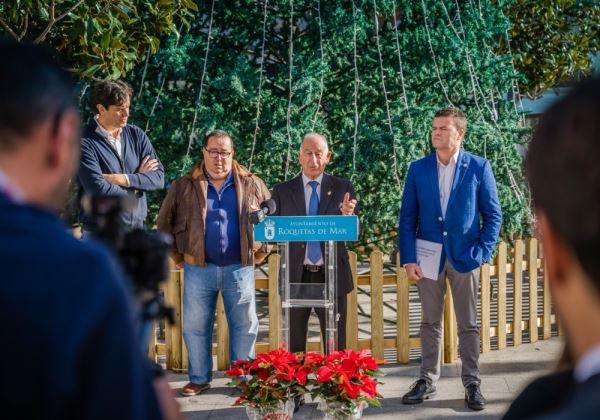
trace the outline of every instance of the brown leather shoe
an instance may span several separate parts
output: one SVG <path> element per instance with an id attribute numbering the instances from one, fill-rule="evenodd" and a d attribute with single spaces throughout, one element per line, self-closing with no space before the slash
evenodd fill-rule
<path id="1" fill-rule="evenodd" d="M 198 395 L 207 390 L 210 388 L 210 384 L 206 383 L 207 384 L 198 384 L 190 382 L 189 383 L 185 385 L 181 391 L 181 395 L 186 397 Z"/>

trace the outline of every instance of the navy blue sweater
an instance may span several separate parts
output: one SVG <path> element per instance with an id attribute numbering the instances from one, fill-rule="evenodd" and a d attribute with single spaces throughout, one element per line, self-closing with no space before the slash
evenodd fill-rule
<path id="1" fill-rule="evenodd" d="M 136 206 L 132 210 L 122 213 L 122 219 L 125 225 L 131 227 L 142 227 L 147 214 L 146 191 L 161 190 L 164 186 L 164 169 L 160 161 L 158 170 L 142 173 L 137 172 L 144 157 L 150 155 L 153 159 L 158 159 L 148 137 L 139 127 L 132 125 L 126 125 L 121 131 L 122 157 L 120 157 L 110 144 L 96 131 L 97 123 L 93 119 L 84 130 L 81 141 L 81 158 L 78 176 L 79 188 L 79 199 L 84 194 L 95 196 L 102 195 L 122 196 L 131 195 L 137 198 Z M 101 174 L 127 174 L 130 186 L 126 188 L 108 183 Z M 93 222 L 80 210 L 80 220 L 85 230 L 94 230 Z"/>

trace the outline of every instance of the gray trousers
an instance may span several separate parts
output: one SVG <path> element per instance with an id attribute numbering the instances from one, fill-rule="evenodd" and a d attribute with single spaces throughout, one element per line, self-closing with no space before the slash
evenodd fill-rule
<path id="1" fill-rule="evenodd" d="M 479 283 L 479 268 L 467 273 L 459 273 L 452 266 L 450 262 L 446 260 L 444 267 L 437 280 L 424 278 L 418 281 L 417 285 L 422 305 L 422 319 L 420 331 L 422 355 L 420 378 L 434 385 L 440 377 L 442 326 L 443 310 L 447 276 L 452 292 L 455 312 L 458 326 L 459 352 L 462 363 L 461 379 L 465 387 L 474 383 L 480 384 L 479 365 L 480 341 L 479 328 L 477 322 L 477 299 Z"/>

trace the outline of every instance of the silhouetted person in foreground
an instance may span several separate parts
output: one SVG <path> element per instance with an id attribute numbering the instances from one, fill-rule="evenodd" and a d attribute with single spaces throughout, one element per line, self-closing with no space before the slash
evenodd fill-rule
<path id="1" fill-rule="evenodd" d="M 538 379 L 528 386 L 511 406 L 505 417 L 509 419 L 537 417 L 563 419 L 597 418 L 600 414 L 600 259 L 597 252 L 600 247 L 600 78 L 582 83 L 544 114 L 535 132 L 528 151 L 526 169 L 536 209 L 538 233 L 544 249 L 551 293 L 566 334 L 567 346 L 573 367 Z"/>
<path id="2" fill-rule="evenodd" d="M 0 200 L 0 313 L 3 341 L 0 352 L 3 368 L 0 383 L 0 404 L 4 418 L 45 419 L 162 419 L 160 406 L 168 417 L 177 416 L 176 404 L 164 379 L 156 379 L 136 339 L 129 295 L 123 277 L 108 252 L 92 241 L 82 242 L 74 238 L 56 215 L 65 198 L 68 184 L 78 165 L 80 125 L 72 77 L 59 67 L 48 51 L 39 46 L 0 41 Z"/>

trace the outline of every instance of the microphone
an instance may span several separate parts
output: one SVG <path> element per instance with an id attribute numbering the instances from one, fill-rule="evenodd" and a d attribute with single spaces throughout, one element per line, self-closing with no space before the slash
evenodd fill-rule
<path id="1" fill-rule="evenodd" d="M 266 216 L 275 213 L 276 209 L 276 205 L 275 200 L 269 199 L 264 201 L 260 205 L 260 209 L 254 212 L 250 212 L 248 216 L 250 223 L 254 224 L 258 224 L 262 222 Z"/>

